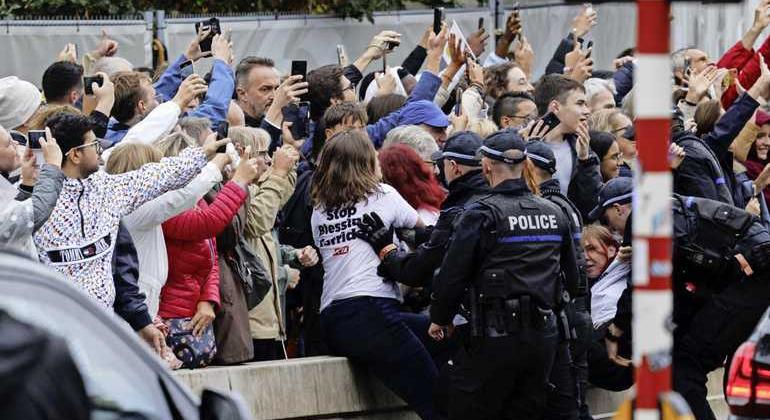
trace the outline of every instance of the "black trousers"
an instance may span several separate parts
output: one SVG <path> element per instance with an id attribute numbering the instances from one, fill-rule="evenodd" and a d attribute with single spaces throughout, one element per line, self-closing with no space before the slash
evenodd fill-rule
<path id="1" fill-rule="evenodd" d="M 730 359 L 741 343 L 748 338 L 770 302 L 770 279 L 754 277 L 732 282 L 722 291 L 707 298 L 704 302 L 696 300 L 675 282 L 674 300 L 674 319 L 677 326 L 674 333 L 673 372 L 673 386 L 687 401 L 697 419 L 716 419 L 707 401 L 707 374 L 722 366 L 726 357 Z"/>
<path id="2" fill-rule="evenodd" d="M 578 419 L 587 420 L 593 419 L 586 401 L 587 396 L 589 372 L 588 355 L 590 344 L 592 340 L 593 328 L 591 317 L 589 312 L 590 300 L 589 296 L 576 298 L 576 309 L 574 318 L 570 321 L 577 334 L 577 338 L 570 343 L 570 350 L 574 375 L 577 383 L 577 393 L 579 409 Z"/>
<path id="3" fill-rule="evenodd" d="M 476 420 L 493 419 L 542 419 L 548 392 L 548 378 L 559 338 L 554 317 L 551 317 L 547 325 L 542 330 L 526 329 L 506 337 L 484 338 L 480 345 L 460 349 L 454 360 L 449 373 L 450 381 L 449 418 L 460 420 L 472 419 Z"/>

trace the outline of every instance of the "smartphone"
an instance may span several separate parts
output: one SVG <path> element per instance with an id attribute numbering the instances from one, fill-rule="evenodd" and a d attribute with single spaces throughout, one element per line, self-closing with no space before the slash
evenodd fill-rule
<path id="1" fill-rule="evenodd" d="M 307 61 L 303 60 L 293 60 L 291 66 L 291 76 L 298 75 L 302 75 L 302 82 L 306 81 L 307 75 Z M 301 95 L 300 100 L 303 101 L 307 101 L 309 97 L 308 98 L 308 93 Z"/>
<path id="2" fill-rule="evenodd" d="M 516 2 L 514 5 L 513 9 L 513 13 L 518 19 L 520 16 L 520 2 Z M 521 40 L 520 39 L 521 35 L 521 31 L 519 31 L 519 32 L 515 34 L 514 40 L 517 39 Z"/>
<path id="3" fill-rule="evenodd" d="M 211 52 L 211 45 L 213 37 L 218 34 L 221 34 L 221 29 L 219 19 L 214 17 L 213 18 L 195 23 L 195 28 L 196 34 L 200 33 L 203 30 L 210 28 L 211 30 L 209 34 L 205 39 L 201 40 L 199 44 L 201 52 Z"/>
<path id="4" fill-rule="evenodd" d="M 548 112 L 540 119 L 543 121 L 544 125 L 548 127 L 548 131 L 552 130 L 553 129 L 560 124 L 560 121 L 558 117 L 552 112 Z"/>
<path id="5" fill-rule="evenodd" d="M 84 91 L 86 95 L 94 95 L 92 84 L 95 83 L 100 87 L 103 85 L 104 81 L 102 75 L 96 75 L 94 76 L 87 76 L 83 77 Z"/>
<path id="6" fill-rule="evenodd" d="M 484 17 L 479 17 L 478 22 L 477 30 L 481 30 L 485 28 L 484 21 Z"/>
<path id="7" fill-rule="evenodd" d="M 27 147 L 32 150 L 36 160 L 36 166 L 40 166 L 45 163 L 45 159 L 41 148 L 40 139 L 46 139 L 46 134 L 45 130 L 29 130 L 27 136 Z"/>
<path id="8" fill-rule="evenodd" d="M 344 47 L 344 45 L 340 44 L 337 45 L 337 50 L 338 64 L 341 68 L 347 65 L 346 55 Z"/>
<path id="9" fill-rule="evenodd" d="M 302 101 L 297 103 L 293 103 L 286 106 L 282 110 L 284 121 L 292 123 L 291 129 L 292 137 L 296 140 L 305 139 L 309 137 L 310 119 L 310 103 L 306 101 Z"/>
<path id="10" fill-rule="evenodd" d="M 217 128 L 217 140 L 221 140 L 228 137 L 229 127 L 229 123 L 226 121 L 222 121 Z M 222 145 L 217 149 L 217 153 L 226 153 L 226 145 Z"/>
<path id="11" fill-rule="evenodd" d="M 191 60 L 187 60 L 180 65 L 180 76 L 181 74 L 183 80 L 195 73 L 194 62 Z"/>
<path id="12" fill-rule="evenodd" d="M 383 74 L 387 74 L 387 55 L 383 55 L 382 58 L 382 70 Z"/>
<path id="13" fill-rule="evenodd" d="M 589 16 L 594 13 L 594 9 L 591 3 L 585 3 L 584 5 L 585 9 L 585 13 L 588 17 Z"/>
<path id="14" fill-rule="evenodd" d="M 586 58 L 590 58 L 592 54 L 592 48 L 594 44 L 593 40 L 592 40 L 588 42 L 586 46 L 587 53 Z"/>
<path id="15" fill-rule="evenodd" d="M 459 116 L 462 115 L 462 89 L 458 87 L 458 88 L 455 89 L 455 115 Z"/>
<path id="16" fill-rule="evenodd" d="M 45 139 L 46 135 L 45 130 L 29 130 L 27 136 L 28 140 L 27 147 L 33 150 L 41 150 L 40 140 L 41 138 Z"/>
<path id="17" fill-rule="evenodd" d="M 433 29 L 434 33 L 436 34 L 440 33 L 444 16 L 444 8 L 442 7 L 437 7 L 439 8 L 434 8 L 434 12 Z"/>

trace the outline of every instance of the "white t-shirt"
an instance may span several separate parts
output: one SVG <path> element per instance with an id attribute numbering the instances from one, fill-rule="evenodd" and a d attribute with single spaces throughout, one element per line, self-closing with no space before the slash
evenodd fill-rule
<path id="1" fill-rule="evenodd" d="M 311 219 L 311 225 L 315 244 L 320 250 L 325 272 L 321 306 L 321 311 L 334 301 L 359 296 L 366 296 L 402 299 L 398 286 L 394 283 L 386 283 L 376 272 L 381 260 L 368 243 L 355 237 L 357 227 L 365 213 L 376 212 L 387 227 L 392 225 L 396 228 L 414 228 L 419 218 L 417 212 L 406 202 L 394 188 L 386 184 L 380 184 L 381 191 L 371 196 L 366 200 L 349 207 L 333 211 L 314 209 Z"/>
<path id="2" fill-rule="evenodd" d="M 572 176 L 573 164 L 571 147 L 567 140 L 559 143 L 546 143 L 554 153 L 556 161 L 556 171 L 554 175 L 559 181 L 561 193 L 566 196 Z"/>

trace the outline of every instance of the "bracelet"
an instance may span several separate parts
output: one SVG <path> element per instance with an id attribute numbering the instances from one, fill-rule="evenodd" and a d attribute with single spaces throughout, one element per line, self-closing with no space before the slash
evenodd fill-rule
<path id="1" fill-rule="evenodd" d="M 382 250 L 381 249 L 378 255 L 380 260 L 384 260 L 387 255 L 398 248 L 395 245 L 391 243 L 391 244 L 386 245 Z"/>

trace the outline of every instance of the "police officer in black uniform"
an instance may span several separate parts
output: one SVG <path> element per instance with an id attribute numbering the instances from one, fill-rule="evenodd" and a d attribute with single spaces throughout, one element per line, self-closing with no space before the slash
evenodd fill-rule
<path id="1" fill-rule="evenodd" d="M 558 340 L 555 311 L 562 272 L 570 293 L 575 293 L 578 281 L 574 247 L 569 223 L 558 206 L 532 194 L 522 176 L 525 159 L 525 142 L 515 130 L 503 130 L 488 137 L 481 148 L 483 172 L 491 187 L 490 194 L 471 204 L 456 222 L 455 233 L 434 284 L 429 334 L 439 341 L 452 332 L 452 321 L 466 295 L 472 340 L 471 344 L 460 350 L 452 361 L 449 419 L 499 419 L 503 418 L 536 419 L 542 416 L 546 401 L 549 375 Z"/>
<path id="2" fill-rule="evenodd" d="M 560 341 L 550 378 L 552 389 L 548 399 L 545 418 L 550 420 L 557 419 L 579 419 L 591 418 L 586 401 L 586 394 L 588 383 L 588 349 L 592 334 L 592 324 L 590 314 L 590 298 L 588 292 L 587 275 L 585 269 L 585 256 L 580 242 L 583 224 L 580 212 L 572 202 L 561 193 L 559 180 L 553 177 L 556 171 L 556 159 L 550 147 L 541 141 L 531 141 L 527 143 L 526 157 L 533 164 L 541 195 L 558 206 L 569 221 L 576 253 L 576 260 L 579 276 L 579 281 L 576 296 L 571 296 L 563 289 L 557 314 L 562 322 L 559 323 Z"/>
<path id="3" fill-rule="evenodd" d="M 379 274 L 389 280 L 416 287 L 429 286 L 435 270 L 439 267 L 446 251 L 446 246 L 453 231 L 454 220 L 463 211 L 465 204 L 487 192 L 488 187 L 481 170 L 481 160 L 475 155 L 482 144 L 482 138 L 473 132 L 460 132 L 452 135 L 447 141 L 443 150 L 439 150 L 432 156 L 435 166 L 438 170 L 438 178 L 448 189 L 449 193 L 442 206 L 439 217 L 428 241 L 422 244 L 412 252 L 394 250 L 385 256 L 379 268 Z M 377 241 L 381 235 L 368 234 L 369 230 L 360 230 L 359 237 L 369 243 L 377 254 L 392 241 L 392 236 L 383 238 L 384 242 Z"/>

